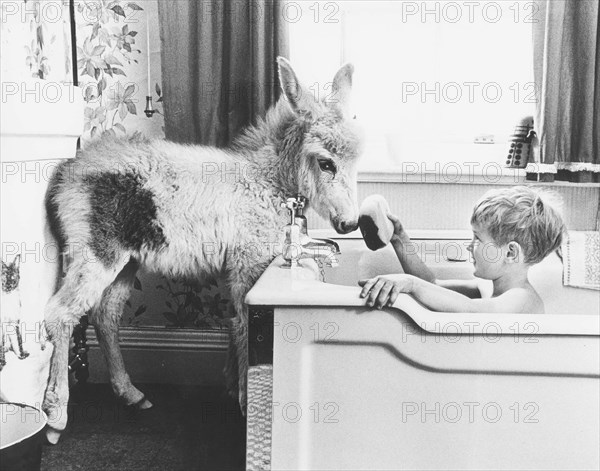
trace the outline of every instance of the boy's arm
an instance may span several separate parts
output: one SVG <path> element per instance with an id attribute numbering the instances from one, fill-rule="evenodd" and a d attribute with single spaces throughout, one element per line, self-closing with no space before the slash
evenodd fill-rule
<path id="1" fill-rule="evenodd" d="M 394 233 L 391 239 L 391 244 L 395 251 L 405 273 L 411 275 L 413 275 L 428 282 L 435 283 L 436 279 L 432 271 L 426 266 L 417 253 L 411 246 L 412 242 L 407 234 L 404 230 L 400 220 L 393 215 L 388 214 L 388 217 L 392 222 L 394 226 Z"/>
<path id="2" fill-rule="evenodd" d="M 472 299 L 481 298 L 482 294 L 479 288 L 479 283 L 476 279 L 462 280 L 439 280 L 439 279 L 434 282 L 439 286 L 457 292 L 468 297 Z"/>
<path id="3" fill-rule="evenodd" d="M 410 293 L 418 300 L 432 310 L 444 312 L 469 312 L 492 313 L 522 313 L 530 301 L 530 294 L 524 289 L 512 289 L 497 297 L 472 299 L 460 293 L 414 278 Z"/>
<path id="4" fill-rule="evenodd" d="M 528 292 L 524 289 L 513 289 L 497 297 L 481 299 L 471 299 L 462 294 L 425 281 L 410 275 L 384 275 L 365 281 L 358 282 L 363 286 L 360 297 L 366 297 L 366 305 L 380 307 L 393 304 L 400 293 L 410 294 L 430 310 L 442 312 L 471 312 L 492 313 L 496 312 L 503 313 L 508 312 L 521 313 L 530 300 Z"/>
<path id="5" fill-rule="evenodd" d="M 470 298 L 480 298 L 481 294 L 476 280 L 438 280 L 433 273 L 422 260 L 417 253 L 411 246 L 412 242 L 408 235 L 404 230 L 402 225 L 399 219 L 393 215 L 388 214 L 388 217 L 392 222 L 394 226 L 394 233 L 391 239 L 391 243 L 406 274 L 413 275 L 421 279 L 460 293 Z"/>

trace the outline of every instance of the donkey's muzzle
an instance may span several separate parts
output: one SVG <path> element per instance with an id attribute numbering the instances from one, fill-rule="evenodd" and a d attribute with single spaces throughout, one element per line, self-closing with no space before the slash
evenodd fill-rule
<path id="1" fill-rule="evenodd" d="M 354 231 L 358 229 L 358 221 L 334 221 L 333 224 L 335 230 L 340 234 L 346 234 Z"/>

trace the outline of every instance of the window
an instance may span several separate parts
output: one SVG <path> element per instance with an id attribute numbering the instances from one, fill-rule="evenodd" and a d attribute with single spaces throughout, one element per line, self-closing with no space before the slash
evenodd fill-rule
<path id="1" fill-rule="evenodd" d="M 290 24 L 291 60 L 313 93 L 328 93 L 328 84 L 316 81 L 333 75 L 340 64 L 350 60 L 355 66 L 353 101 L 354 111 L 365 127 L 368 136 L 366 155 L 361 164 L 363 170 L 396 168 L 407 163 L 421 163 L 429 170 L 447 162 L 496 162 L 501 166 L 506 158 L 507 142 L 517 123 L 524 116 L 533 115 L 535 102 L 533 77 L 532 26 L 536 14 L 534 2 L 442 1 L 364 1 L 324 2 L 290 2 L 286 11 Z"/>

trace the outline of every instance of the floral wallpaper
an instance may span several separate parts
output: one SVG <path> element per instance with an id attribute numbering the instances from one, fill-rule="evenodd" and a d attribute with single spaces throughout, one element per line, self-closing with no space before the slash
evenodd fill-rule
<path id="1" fill-rule="evenodd" d="M 76 2 L 75 14 L 77 45 L 77 67 L 79 82 L 86 104 L 83 144 L 104 135 L 125 135 L 138 131 L 151 137 L 164 137 L 160 80 L 160 45 L 158 33 L 157 1 L 142 1 L 136 2 L 115 0 L 110 2 L 94 0 Z M 144 113 L 147 95 L 152 96 L 155 113 L 150 119 Z"/>
<path id="2" fill-rule="evenodd" d="M 234 316 L 228 298 L 229 294 L 222 282 L 216 279 L 194 280 L 180 280 L 145 272 L 141 272 L 137 277 L 132 295 L 126 304 L 122 325 L 133 326 L 161 326 L 179 328 L 218 329 L 227 327 L 226 318 Z"/>
<path id="3" fill-rule="evenodd" d="M 72 83 L 74 62 L 80 87 L 85 101 L 85 126 L 81 141 L 82 146 L 104 135 L 123 135 L 140 132 L 151 138 L 164 138 L 164 122 L 161 83 L 161 56 L 157 0 L 75 0 L 76 60 L 71 59 L 71 23 L 68 1 L 28 0 L 0 2 L 2 20 L 0 24 L 1 68 L 3 82 L 13 80 L 23 84 L 32 79 Z M 180 280 L 149 273 L 142 270 L 135 281 L 133 293 L 126 306 L 121 325 L 207 329 L 220 329 L 226 327 L 226 319 L 232 315 L 229 293 L 222 280 L 213 279 L 193 280 Z M 145 114 L 147 94 L 151 96 L 154 113 L 149 116 Z"/>

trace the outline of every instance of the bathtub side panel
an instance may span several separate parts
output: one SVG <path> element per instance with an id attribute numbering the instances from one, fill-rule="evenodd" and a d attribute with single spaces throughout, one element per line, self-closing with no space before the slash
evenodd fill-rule
<path id="1" fill-rule="evenodd" d="M 272 469 L 578 469 L 598 467 L 600 383 L 600 341 L 599 337 L 537 336 L 528 334 L 473 336 L 450 332 L 446 335 L 432 335 L 422 331 L 404 313 L 358 309 L 281 308 L 275 310 Z"/>
<path id="2" fill-rule="evenodd" d="M 300 443 L 300 469 L 474 469 L 596 469 L 600 463 L 598 455 L 599 429 L 599 383 L 597 379 L 583 378 L 522 377 L 451 374 L 443 376 L 420 370 L 404 363 L 384 348 L 327 344 L 309 346 L 310 353 L 303 354 L 303 369 L 310 372 L 302 386 L 300 406 L 321 412 L 320 416 L 312 415 L 301 422 Z"/>

